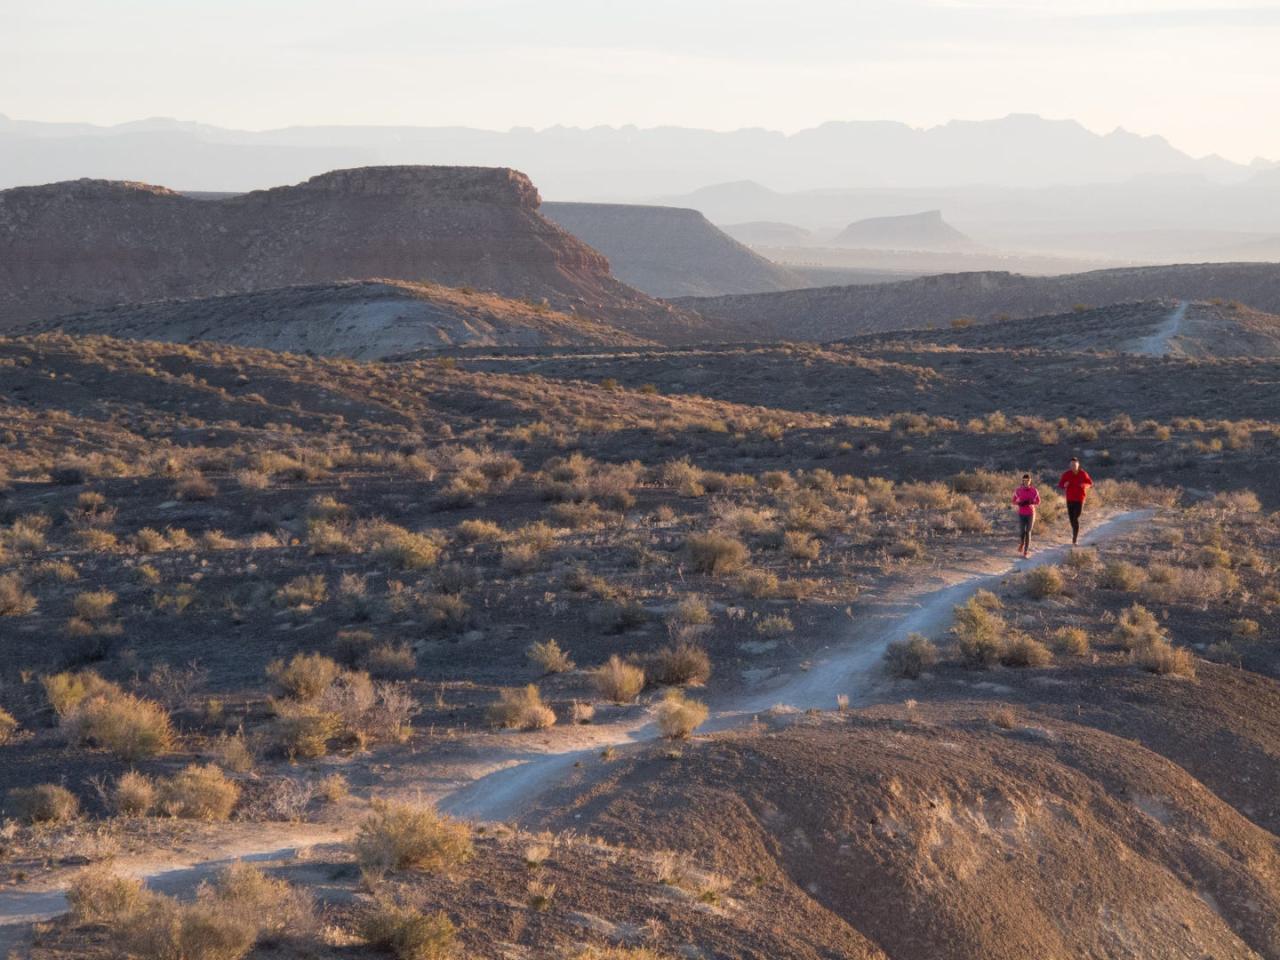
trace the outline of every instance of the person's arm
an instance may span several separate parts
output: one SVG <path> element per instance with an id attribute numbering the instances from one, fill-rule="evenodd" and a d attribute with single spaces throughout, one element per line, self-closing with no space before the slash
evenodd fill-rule
<path id="1" fill-rule="evenodd" d="M 1085 486 L 1092 486 L 1093 482 L 1091 478 L 1087 472 L 1082 471 L 1083 476 L 1082 483 Z"/>
<path id="2" fill-rule="evenodd" d="M 1066 489 L 1067 474 L 1065 473 L 1060 476 L 1059 481 L 1057 485 L 1059 489 Z"/>
<path id="3" fill-rule="evenodd" d="M 1030 502 L 1033 508 L 1037 506 L 1041 503 L 1041 499 L 1039 495 L 1038 490 L 1033 492 Z"/>

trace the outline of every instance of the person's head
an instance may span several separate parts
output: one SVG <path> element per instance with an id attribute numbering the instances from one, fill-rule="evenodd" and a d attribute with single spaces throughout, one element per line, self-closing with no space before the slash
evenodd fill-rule
<path id="1" fill-rule="evenodd" d="M 1076 457 L 1072 457 L 1070 461 L 1069 469 L 1073 472 L 1078 472 L 1080 469 L 1080 460 Z"/>
<path id="2" fill-rule="evenodd" d="M 1022 477 L 1022 486 L 1031 486 L 1031 475 L 1028 473 L 1024 473 Z"/>

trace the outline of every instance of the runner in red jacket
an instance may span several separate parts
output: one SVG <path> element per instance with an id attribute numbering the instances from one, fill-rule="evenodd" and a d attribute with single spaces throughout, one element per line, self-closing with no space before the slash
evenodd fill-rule
<path id="1" fill-rule="evenodd" d="M 1094 483 L 1088 473 L 1081 468 L 1079 458 L 1072 457 L 1068 470 L 1061 475 L 1058 486 L 1063 491 L 1072 532 L 1072 544 L 1078 543 L 1080 517 L 1087 495 L 1087 489 Z"/>

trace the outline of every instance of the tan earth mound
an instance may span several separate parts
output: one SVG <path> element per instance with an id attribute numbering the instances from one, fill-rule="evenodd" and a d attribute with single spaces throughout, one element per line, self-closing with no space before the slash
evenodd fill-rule
<path id="1" fill-rule="evenodd" d="M 174 297 L 200 297 L 368 277 L 380 277 L 472 287 L 509 297 L 547 300 L 549 306 L 624 326 L 640 335 L 687 336 L 697 320 L 635 291 L 611 276 L 605 258 L 538 214 L 539 194 L 524 174 L 505 168 L 453 167 L 370 167 L 330 172 L 295 185 L 214 200 L 199 200 L 145 184 L 84 180 L 0 191 L 0 330 L 19 322 L 116 304 Z"/>
<path id="2" fill-rule="evenodd" d="M 961 705 L 943 713 L 808 719 L 782 732 L 730 734 L 684 748 L 677 760 L 658 749 L 610 767 L 602 782 L 574 797 L 556 796 L 547 804 L 554 822 L 636 846 L 685 848 L 729 875 L 754 875 L 804 891 L 894 958 L 1081 958 L 1280 957 L 1280 858 L 1275 837 L 1247 821 L 1177 766 L 1129 741 L 1060 721 L 1023 717 L 1006 728 L 987 719 L 985 709 Z"/>
<path id="3" fill-rule="evenodd" d="M 432 284 L 387 280 L 368 280 L 291 287 L 227 296 L 121 305 L 22 325 L 21 333 L 56 331 L 74 334 L 101 334 L 121 338 L 178 342 L 210 341 L 289 352 L 376 360 L 405 352 L 452 347 L 607 345 L 642 345 L 651 342 L 582 316 L 553 311 L 542 305 Z"/>
<path id="4" fill-rule="evenodd" d="M 542 206 L 544 215 L 607 256 L 617 277 L 654 297 L 705 296 L 785 290 L 807 285 L 801 277 L 749 249 L 710 223 L 698 210 L 646 205 L 548 202 Z"/>
<path id="5" fill-rule="evenodd" d="M 730 321 L 751 328 L 755 339 L 832 340 L 866 333 L 945 326 L 955 319 L 968 318 L 976 322 L 1044 316 L 1105 304 L 1161 299 L 1238 301 L 1261 311 L 1280 312 L 1280 263 L 1208 263 L 1100 270 L 1056 276 L 1028 276 L 1003 272 L 948 273 L 891 283 L 823 287 L 803 290 L 709 298 L 681 298 L 675 302 L 714 321 Z"/>

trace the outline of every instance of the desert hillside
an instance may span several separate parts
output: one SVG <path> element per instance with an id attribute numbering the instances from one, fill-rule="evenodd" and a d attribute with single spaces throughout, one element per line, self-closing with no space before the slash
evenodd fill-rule
<path id="1" fill-rule="evenodd" d="M 462 286 L 535 301 L 625 327 L 640 336 L 658 332 L 680 338 L 697 320 L 629 288 L 611 275 L 605 258 L 538 214 L 538 193 L 526 176 L 505 168 L 424 167 L 369 167 L 329 172 L 299 184 L 219 199 L 199 200 L 159 187 L 135 183 L 82 180 L 0 191 L 0 326 L 116 304 L 179 297 L 187 298 L 374 277 Z"/>
<path id="2" fill-rule="evenodd" d="M 961 251 L 974 249 L 978 246 L 973 240 L 944 220 L 940 210 L 932 210 L 914 214 L 863 219 L 850 224 L 833 239 L 834 245 L 876 249 L 932 251 Z"/>
<path id="3" fill-rule="evenodd" d="M 722 319 L 750 327 L 756 339 L 833 340 L 865 333 L 946 325 L 963 317 L 977 322 L 1065 313 L 1076 308 L 1162 298 L 1237 301 L 1267 313 L 1280 312 L 1280 265 L 1257 263 L 1209 263 L 1099 270 L 1076 274 L 1037 277 L 995 272 L 939 274 L 894 283 L 807 289 L 768 294 L 678 299 L 679 305 L 698 311 L 713 322 Z"/>
<path id="4" fill-rule="evenodd" d="M 790 289 L 805 285 L 802 279 L 756 253 L 714 226 L 699 211 L 669 207 L 639 205 L 547 202 L 541 208 L 545 216 L 607 256 L 617 278 L 655 297 L 708 296 L 736 293 L 753 293 Z"/>
<path id="5" fill-rule="evenodd" d="M 208 341 L 315 355 L 375 359 L 414 351 L 456 347 L 599 345 L 641 345 L 647 341 L 584 316 L 554 311 L 543 305 L 470 290 L 392 280 L 368 280 L 298 286 L 213 297 L 120 305 L 18 325 L 17 330 L 34 333 L 52 331 L 182 343 Z"/>

